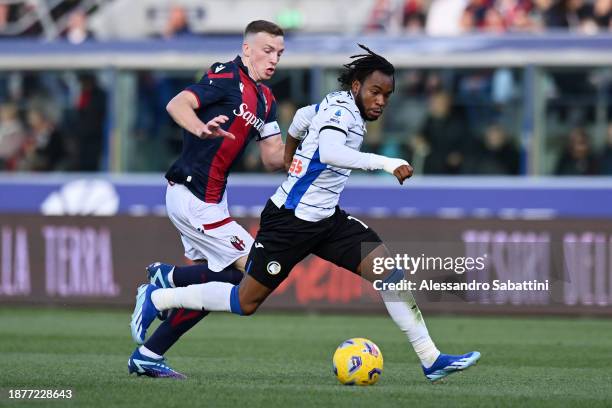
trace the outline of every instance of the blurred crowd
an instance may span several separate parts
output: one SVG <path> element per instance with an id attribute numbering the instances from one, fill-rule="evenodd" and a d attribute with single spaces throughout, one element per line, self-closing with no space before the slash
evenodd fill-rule
<path id="1" fill-rule="evenodd" d="M 590 34 L 611 31 L 612 0 L 371 0 L 371 8 L 364 21 L 355 23 L 366 32 L 379 32 L 449 36 L 473 33 L 534 33 L 550 30 L 568 30 L 575 33 Z M 49 35 L 53 38 L 62 37 L 76 44 L 95 37 L 88 27 L 88 17 L 98 9 L 99 5 L 113 0 L 100 0 L 91 3 L 83 0 L 43 1 L 15 1 L 0 3 L 0 36 L 42 36 Z M 205 13 L 201 7 L 186 7 L 176 2 L 147 7 L 147 18 L 151 26 L 156 27 L 148 34 L 165 38 L 189 35 L 203 35 L 202 26 L 198 25 L 200 32 L 190 27 L 190 22 L 202 19 Z M 280 23 L 291 30 L 299 31 L 304 26 L 300 23 L 308 17 L 296 8 L 288 5 L 289 12 L 280 13 L 277 17 Z M 157 21 L 166 21 L 158 26 Z"/>
<path id="2" fill-rule="evenodd" d="M 18 1 L 6 3 L 0 3 L 0 37 L 46 37 L 53 40 L 62 39 L 74 44 L 78 44 L 88 41 L 97 40 L 95 32 L 91 30 L 91 17 L 97 10 L 97 4 L 80 0 L 65 0 L 56 2 L 46 2 Z M 151 31 L 151 36 L 166 39 L 194 35 L 189 23 L 189 9 L 179 4 L 170 4 L 163 7 L 148 9 L 147 16 L 150 21 L 160 19 L 164 22 L 158 31 Z M 196 9 L 194 14 L 203 14 Z M 42 14 L 47 18 L 41 18 Z"/>
<path id="3" fill-rule="evenodd" d="M 408 157 L 420 173 L 441 175 L 456 174 L 499 175 L 517 175 L 523 173 L 527 164 L 522 161 L 520 141 L 520 135 L 512 134 L 508 131 L 507 127 L 496 121 L 492 121 L 481 127 L 470 126 L 465 110 L 461 107 L 453 104 L 452 96 L 444 91 L 436 91 L 429 96 L 428 110 L 415 135 L 402 144 L 404 157 Z M 596 150 L 589 131 L 584 127 L 578 126 L 562 137 L 562 142 L 558 149 L 552 174 L 567 176 L 612 175 L 612 123 L 607 128 L 604 146 Z"/>
<path id="4" fill-rule="evenodd" d="M 1 78 L 0 129 L 0 170 L 9 171 L 97 171 L 102 168 L 106 115 L 106 92 L 101 88 L 95 75 L 90 73 L 70 74 L 63 75 L 14 73 Z"/>
<path id="5" fill-rule="evenodd" d="M 610 31 L 611 27 L 612 7 L 612 0 L 402 0 L 399 4 L 393 0 L 376 0 L 370 14 L 365 31 L 397 31 L 398 25 L 401 31 L 414 34 L 425 33 L 431 35 L 457 35 L 471 33 L 486 33 L 497 34 L 504 33 L 539 32 L 547 30 L 569 30 L 576 33 L 591 34 Z"/>
<path id="6" fill-rule="evenodd" d="M 513 73 L 496 70 L 452 71 L 451 79 L 444 79 L 441 71 L 403 70 L 398 73 L 398 85 L 392 101 L 381 120 L 370 124 L 362 149 L 366 151 L 408 159 L 419 175 L 520 175 L 527 171 L 524 153 L 521 137 L 520 99 L 510 94 L 504 96 L 504 88 L 515 89 Z M 93 73 L 55 72 L 0 74 L 0 171 L 106 171 L 105 158 L 109 148 L 106 144 L 108 130 L 107 93 L 99 76 Z M 136 88 L 130 131 L 124 136 L 131 147 L 128 171 L 163 171 L 182 149 L 182 132 L 165 111 L 165 105 L 171 97 L 194 81 L 194 76 L 142 71 L 135 74 Z M 555 131 L 547 129 L 542 152 L 550 155 L 552 161 L 545 173 L 561 175 L 612 175 L 612 123 L 604 130 L 605 136 L 596 138 L 602 131 L 595 123 L 593 116 L 594 103 L 581 103 L 575 107 L 555 106 L 553 98 L 548 100 L 546 119 L 560 124 Z M 296 110 L 302 104 L 281 91 L 278 95 L 278 121 L 285 132 Z M 254 142 L 234 170 L 245 172 L 264 172 L 257 147 Z M 281 83 L 276 85 L 282 89 L 292 88 Z M 573 99 L 564 93 L 562 99 Z M 567 112 L 577 108 L 579 113 Z"/>
<path id="7" fill-rule="evenodd" d="M 88 15 L 97 9 L 95 3 L 87 9 L 81 6 L 87 2 L 80 0 L 66 0 L 57 2 L 18 1 L 0 2 L 0 37 L 12 37 L 16 36 L 35 37 L 43 37 L 50 35 L 54 38 L 64 38 L 73 43 L 79 43 L 93 38 L 93 34 L 88 27 Z"/>
<path id="8" fill-rule="evenodd" d="M 398 73 L 398 89 L 382 120 L 371 124 L 363 150 L 408 159 L 419 174 L 444 175 L 458 174 L 515 175 L 526 173 L 525 146 L 521 146 L 521 80 L 514 69 L 437 70 L 403 70 Z M 99 74 L 80 72 L 0 73 L 0 171 L 106 171 L 108 121 L 107 94 Z M 399 25 L 404 32 L 449 35 L 476 32 L 535 32 L 551 29 L 567 29 L 586 34 L 609 30 L 612 0 L 375 0 L 364 31 L 388 31 Z M 546 129 L 543 150 L 552 152 L 548 173 L 560 175 L 612 175 L 612 124 L 604 131 L 596 122 L 594 95 L 600 94 L 612 100 L 612 86 L 598 86 L 602 79 L 583 70 L 570 72 L 552 72 L 547 75 L 545 121 L 560 124 L 561 131 Z M 165 112 L 165 105 L 172 96 L 194 81 L 194 76 L 148 71 L 135 72 L 136 92 L 127 144 L 133 146 L 128 171 L 162 171 L 182 149 L 182 132 Z M 63 2 L 64 23 L 59 34 L 67 41 L 76 44 L 96 39 L 88 23 L 88 13 L 79 0 Z M 163 24 L 154 35 L 160 38 L 172 38 L 196 35 L 189 26 L 188 11 L 180 5 L 172 4 L 163 10 Z M 297 88 L 301 96 L 309 92 L 284 81 L 278 74 L 274 89 L 279 103 L 278 114 L 282 130 L 286 130 L 296 109 L 307 102 L 283 91 Z M 0 3 L 0 35 L 9 22 L 18 20 L 35 2 Z M 246 172 L 263 171 L 257 148 L 253 143 L 235 170 Z M 34 24 L 27 34 L 38 35 L 42 29 Z M 606 117 L 612 117 L 612 109 L 607 106 Z"/>

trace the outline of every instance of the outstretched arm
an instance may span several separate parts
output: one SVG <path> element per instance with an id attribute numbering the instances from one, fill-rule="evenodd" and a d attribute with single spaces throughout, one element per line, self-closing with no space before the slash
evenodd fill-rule
<path id="1" fill-rule="evenodd" d="M 390 158 L 385 156 L 361 152 L 349 148 L 345 143 L 346 139 L 346 135 L 342 129 L 329 126 L 323 128 L 320 133 L 319 142 L 319 147 L 320 161 L 325 164 L 349 169 L 376 170 L 383 170 L 395 176 L 401 185 L 408 178 L 412 176 L 413 170 L 411 166 L 404 159 Z"/>
<path id="2" fill-rule="evenodd" d="M 199 107 L 199 101 L 193 93 L 188 91 L 183 91 L 178 94 L 167 104 L 166 109 L 175 122 L 183 128 L 200 138 L 219 137 L 226 137 L 230 139 L 235 139 L 234 135 L 221 129 L 221 125 L 229 120 L 228 116 L 220 115 L 214 118 L 206 124 L 199 119 L 195 112 Z"/>

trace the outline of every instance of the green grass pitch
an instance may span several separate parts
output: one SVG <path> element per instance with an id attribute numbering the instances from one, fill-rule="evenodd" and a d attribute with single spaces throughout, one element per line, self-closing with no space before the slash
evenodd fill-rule
<path id="1" fill-rule="evenodd" d="M 415 355 L 404 337 L 387 316 L 290 315 L 263 313 L 248 318 L 221 314 L 210 316 L 184 337 L 168 354 L 170 365 L 189 376 L 187 381 L 157 380 L 127 375 L 127 360 L 134 347 L 128 328 L 130 311 L 109 311 L 49 309 L 18 309 L 4 307 L 0 311 L 0 406 L 74 407 L 293 407 L 297 406 L 340 407 L 519 407 L 612 406 L 612 326 L 609 320 L 555 318 L 459 317 L 426 317 L 430 332 L 440 349 L 451 354 L 479 350 L 483 358 L 476 367 L 450 377 L 442 384 L 432 385 L 425 380 Z M 348 387 L 338 384 L 332 373 L 331 357 L 338 344 L 349 337 L 368 337 L 380 346 L 386 362 L 380 382 L 373 387 Z M 13 388 L 44 389 L 74 389 L 73 400 L 8 400 L 8 390 Z"/>

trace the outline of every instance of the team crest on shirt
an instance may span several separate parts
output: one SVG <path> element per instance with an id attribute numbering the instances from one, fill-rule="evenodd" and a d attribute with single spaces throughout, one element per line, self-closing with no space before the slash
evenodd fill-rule
<path id="1" fill-rule="evenodd" d="M 342 110 L 340 109 L 338 109 L 334 114 L 333 116 L 329 118 L 329 121 L 339 124 L 340 124 L 340 118 L 342 115 Z"/>
<path id="2" fill-rule="evenodd" d="M 233 236 L 230 238 L 230 242 L 237 250 L 242 251 L 245 249 L 245 244 L 243 240 L 242 240 L 237 236 Z"/>

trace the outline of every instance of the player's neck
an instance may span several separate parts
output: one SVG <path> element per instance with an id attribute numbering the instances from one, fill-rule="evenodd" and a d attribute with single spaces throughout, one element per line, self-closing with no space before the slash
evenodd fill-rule
<path id="1" fill-rule="evenodd" d="M 363 107 L 359 102 L 358 104 L 357 98 L 353 91 L 351 90 L 349 90 L 349 92 L 352 97 L 355 104 L 359 110 L 360 114 L 360 115 L 364 121 L 367 121 L 367 119 L 364 113 L 364 111 Z"/>
<path id="2" fill-rule="evenodd" d="M 250 78 L 257 83 L 261 82 L 261 78 L 257 75 L 257 73 L 252 64 L 249 58 L 242 56 L 241 58 L 244 66 L 247 68 L 247 72 Z"/>

